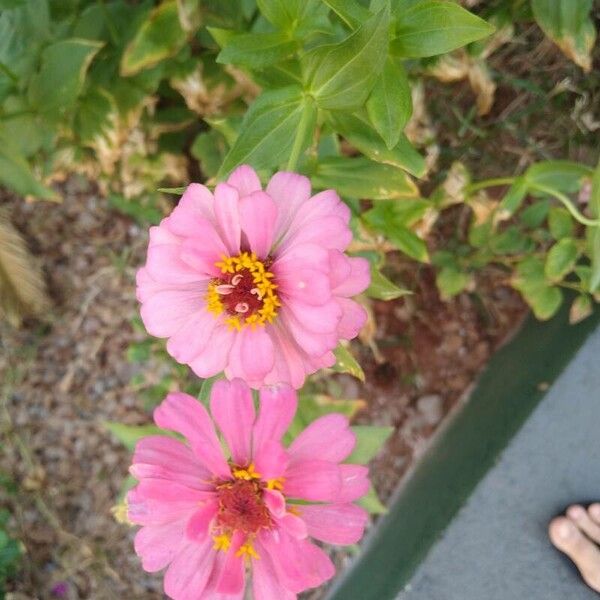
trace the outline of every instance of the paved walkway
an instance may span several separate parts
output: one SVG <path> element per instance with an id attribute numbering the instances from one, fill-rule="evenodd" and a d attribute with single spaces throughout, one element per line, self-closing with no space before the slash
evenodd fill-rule
<path id="1" fill-rule="evenodd" d="M 572 565 L 549 544 L 546 533 L 548 521 L 571 503 L 600 500 L 600 327 L 590 337 L 501 456 L 498 463 L 479 484 L 467 503 L 420 566 L 411 582 L 397 600 L 599 600 L 600 596 L 581 583 Z"/>

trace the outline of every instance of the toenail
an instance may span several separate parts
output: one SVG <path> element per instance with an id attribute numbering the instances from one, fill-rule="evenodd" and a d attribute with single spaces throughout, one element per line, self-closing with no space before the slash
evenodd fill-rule
<path id="1" fill-rule="evenodd" d="M 567 511 L 567 515 L 573 519 L 578 520 L 582 519 L 585 515 L 585 511 L 582 507 L 578 505 L 574 505 L 574 506 L 569 507 Z"/>

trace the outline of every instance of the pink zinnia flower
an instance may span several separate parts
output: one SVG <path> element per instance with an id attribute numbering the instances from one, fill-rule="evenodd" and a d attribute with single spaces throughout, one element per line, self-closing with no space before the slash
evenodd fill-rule
<path id="1" fill-rule="evenodd" d="M 331 189 L 312 196 L 309 178 L 290 172 L 276 172 L 263 192 L 258 177 L 252 168 L 241 165 L 225 182 L 217 185 L 213 194 L 203 185 L 191 184 L 170 216 L 151 229 L 147 263 L 138 273 L 137 282 L 142 318 L 149 334 L 168 338 L 167 349 L 175 359 L 190 366 L 198 376 L 206 378 L 223 371 L 229 379 L 240 377 L 257 389 L 263 384 L 289 383 L 296 388 L 301 387 L 306 375 L 335 363 L 333 352 L 340 339 L 350 340 L 357 335 L 366 318 L 364 309 L 349 298 L 365 290 L 369 283 L 369 266 L 365 259 L 347 257 L 344 252 L 352 238 L 349 226 L 350 210 Z"/>
<path id="2" fill-rule="evenodd" d="M 145 570 L 152 572 L 166 568 L 164 590 L 174 600 L 243 599 L 246 575 L 250 572 L 254 600 L 292 600 L 305 589 L 318 586 L 334 575 L 334 566 L 325 552 L 309 541 L 309 537 L 331 544 L 354 544 L 362 537 L 368 513 L 351 503 L 369 491 L 367 467 L 340 463 L 348 457 L 355 443 L 355 438 L 344 415 L 332 414 L 317 419 L 297 437 L 286 450 L 280 442 L 295 413 L 297 405 L 296 393 L 288 385 L 264 387 L 260 392 L 260 412 L 256 418 L 250 388 L 237 378 L 231 382 L 221 380 L 214 385 L 211 397 L 211 414 L 221 432 L 228 451 L 224 451 L 209 414 L 199 401 L 184 393 L 171 393 L 155 411 L 153 420 L 162 428 L 175 431 L 187 438 L 187 443 L 165 436 L 150 436 L 138 441 L 130 471 L 140 482 L 128 494 L 128 518 L 142 527 L 135 537 L 135 548 Z"/>

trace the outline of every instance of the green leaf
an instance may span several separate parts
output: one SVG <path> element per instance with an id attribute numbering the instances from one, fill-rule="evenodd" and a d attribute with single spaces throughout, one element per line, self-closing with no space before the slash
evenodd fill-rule
<path id="1" fill-rule="evenodd" d="M 535 19 L 540 27 L 548 37 L 554 41 L 563 52 L 567 56 L 586 71 L 590 71 L 592 66 L 592 58 L 591 53 L 596 37 L 596 33 L 593 21 L 590 17 L 590 12 L 593 6 L 593 0 L 532 0 L 531 5 Z"/>
<path id="2" fill-rule="evenodd" d="M 142 23 L 131 41 L 126 48 L 121 59 L 120 70 L 122 76 L 131 76 L 155 65 L 165 59 L 175 55 L 186 44 L 186 36 L 181 27 L 178 9 L 176 0 L 164 0 L 160 5 L 153 9 Z"/>
<path id="3" fill-rule="evenodd" d="M 588 250 L 591 260 L 591 274 L 590 278 L 589 291 L 593 293 L 600 289 L 600 226 L 586 228 L 586 234 Z M 589 207 L 592 215 L 596 219 L 600 218 L 600 160 L 594 172 L 592 180 L 592 187 Z"/>
<path id="4" fill-rule="evenodd" d="M 589 167 L 582 164 L 564 160 L 550 160 L 534 164 L 529 167 L 524 176 L 529 186 L 540 185 L 555 190 L 566 193 L 571 193 L 579 190 L 583 180 L 592 176 L 593 170 Z"/>
<path id="5" fill-rule="evenodd" d="M 353 109 L 363 105 L 383 68 L 388 45 L 389 8 L 387 7 L 368 20 L 358 29 L 342 42 L 318 47 L 310 51 L 304 56 L 302 61 L 306 85 L 315 99 L 319 107 L 325 109 Z"/>
<path id="6" fill-rule="evenodd" d="M 363 497 L 358 500 L 357 503 L 371 514 L 385 514 L 389 511 L 383 504 L 379 498 L 373 486 L 371 485 L 367 494 Z"/>
<path id="7" fill-rule="evenodd" d="M 21 195 L 26 196 L 32 196 L 36 198 L 57 201 L 61 197 L 53 190 L 43 185 L 37 178 L 33 172 L 29 164 L 21 154 L 6 140 L 0 137 L 0 181 L 5 185 Z"/>
<path id="8" fill-rule="evenodd" d="M 576 241 L 571 238 L 563 238 L 551 247 L 547 255 L 545 263 L 545 274 L 546 278 L 552 281 L 561 281 L 574 267 L 578 257 L 579 253 Z"/>
<path id="9" fill-rule="evenodd" d="M 527 227 L 533 229 L 538 228 L 544 221 L 549 213 L 550 203 L 548 200 L 540 200 L 530 205 L 521 213 L 520 218 L 521 222 Z"/>
<path id="10" fill-rule="evenodd" d="M 541 320 L 546 320 L 552 317 L 560 307 L 563 297 L 560 289 L 548 284 L 544 272 L 544 262 L 535 257 L 528 257 L 521 262 L 517 267 L 515 275 L 512 282 L 513 287 L 522 293 L 524 298 L 531 307 L 536 317 Z"/>
<path id="11" fill-rule="evenodd" d="M 481 19 L 452 2 L 433 0 L 428 0 L 417 3 L 399 14 L 397 22 L 396 37 L 391 44 L 391 53 L 397 56 L 410 58 L 427 57 L 443 54 L 489 35 L 495 31 L 493 27 Z"/>
<path id="12" fill-rule="evenodd" d="M 372 265 L 371 268 L 371 282 L 369 288 L 365 291 L 366 295 L 372 298 L 383 300 L 392 300 L 412 293 L 411 291 L 398 287 L 381 273 L 377 268 Z"/>
<path id="13" fill-rule="evenodd" d="M 29 87 L 29 99 L 32 105 L 39 111 L 53 118 L 68 114 L 72 109 L 83 87 L 86 73 L 92 60 L 103 44 L 98 42 L 81 39 L 66 39 L 51 44 L 42 51 L 40 71 L 32 77 Z"/>
<path id="14" fill-rule="evenodd" d="M 455 267 L 451 266 L 445 266 L 436 274 L 436 284 L 440 292 L 442 299 L 447 300 L 461 293 L 471 284 L 472 280 L 471 276 Z"/>
<path id="15" fill-rule="evenodd" d="M 420 262 L 428 263 L 429 261 L 428 251 L 426 243 L 412 231 L 406 228 L 399 228 L 394 231 L 389 231 L 387 234 L 388 240 L 392 243 L 402 252 Z"/>
<path id="16" fill-rule="evenodd" d="M 559 240 L 563 238 L 572 236 L 574 232 L 574 221 L 568 210 L 562 207 L 552 207 L 549 212 L 548 217 L 548 226 L 551 234 L 555 240 Z"/>
<path id="17" fill-rule="evenodd" d="M 102 424 L 109 431 L 129 450 L 133 450 L 138 441 L 144 437 L 152 435 L 164 435 L 177 438 L 178 436 L 172 432 L 161 429 L 154 425 L 127 425 L 117 422 L 106 421 Z"/>
<path id="18" fill-rule="evenodd" d="M 177 187 L 175 188 L 157 188 L 157 191 L 163 193 L 177 195 L 181 195 L 185 192 L 186 188 L 184 187 Z"/>
<path id="19" fill-rule="evenodd" d="M 351 429 L 356 436 L 356 444 L 352 453 L 344 462 L 352 464 L 366 464 L 374 458 L 389 438 L 394 431 L 394 427 L 372 426 L 364 426 L 352 426 Z"/>
<path id="20" fill-rule="evenodd" d="M 301 145 L 301 151 L 307 147 L 312 137 L 316 120 L 316 107 L 313 100 L 304 94 L 297 85 L 282 89 L 266 91 L 251 105 L 245 117 L 235 143 L 225 158 L 219 175 L 227 174 L 240 164 L 247 163 L 258 169 L 280 165 L 288 159 L 291 153 L 297 131 L 303 120 L 308 123 L 304 140 Z"/>
<path id="21" fill-rule="evenodd" d="M 332 369 L 337 372 L 349 374 L 364 382 L 365 380 L 365 375 L 363 370 L 358 362 L 350 352 L 347 347 L 340 345 L 334 351 L 336 362 Z"/>
<path id="22" fill-rule="evenodd" d="M 379 76 L 366 103 L 366 107 L 369 118 L 375 129 L 384 141 L 388 149 L 394 148 L 398 143 L 401 134 L 412 113 L 412 101 L 411 92 L 406 73 L 401 64 L 389 57 L 386 61 L 382 72 Z"/>
<path id="23" fill-rule="evenodd" d="M 422 176 L 425 172 L 426 168 L 424 159 L 412 146 L 404 134 L 398 135 L 398 141 L 395 147 L 391 149 L 387 147 L 378 133 L 373 127 L 362 115 L 349 113 L 341 111 L 331 111 L 328 116 L 328 120 L 331 126 L 354 146 L 369 158 L 377 162 L 388 164 L 404 169 L 416 176 Z"/>
<path id="24" fill-rule="evenodd" d="M 570 308 L 569 317 L 569 324 L 575 324 L 580 322 L 593 314 L 593 303 L 592 298 L 588 295 L 580 295 L 575 298 Z"/>
<path id="25" fill-rule="evenodd" d="M 363 23 L 370 18 L 371 15 L 369 11 L 354 0 L 322 0 L 332 11 L 336 13 L 341 20 L 351 29 L 357 29 Z"/>
<path id="26" fill-rule="evenodd" d="M 289 33 L 294 31 L 312 17 L 323 12 L 319 0 L 257 0 L 258 8 L 265 18 L 278 28 Z"/>
<path id="27" fill-rule="evenodd" d="M 418 189 L 410 178 L 402 169 L 386 164 L 378 163 L 362 157 L 357 158 L 339 157 L 331 157 L 320 160 L 316 166 L 312 179 L 314 186 L 321 189 L 333 188 L 344 197 L 380 200 L 418 197 Z"/>
<path id="28" fill-rule="evenodd" d="M 520 207 L 527 194 L 528 188 L 527 180 L 523 177 L 517 177 L 508 190 L 499 205 L 498 210 L 501 217 L 505 219 L 513 215 Z"/>
<path id="29" fill-rule="evenodd" d="M 209 178 L 216 176 L 227 151 L 228 147 L 223 135 L 214 129 L 207 132 L 203 132 L 197 135 L 190 149 L 191 154 L 199 161 L 202 174 Z"/>
<path id="30" fill-rule="evenodd" d="M 295 51 L 297 45 L 285 32 L 274 32 L 270 33 L 247 33 L 236 35 L 230 38 L 223 49 L 217 57 L 217 63 L 239 65 L 254 68 L 261 68 L 283 60 Z"/>
<path id="31" fill-rule="evenodd" d="M 298 409 L 284 440 L 287 445 L 303 430 L 316 419 L 327 414 L 334 413 L 339 413 L 349 418 L 353 417 L 358 411 L 365 407 L 365 401 L 358 399 L 354 400 L 334 398 L 323 394 L 316 394 L 306 395 L 302 394 L 299 399 Z"/>
<path id="32" fill-rule="evenodd" d="M 210 401 L 210 397 L 211 393 L 214 383 L 224 377 L 222 373 L 220 373 L 209 378 L 203 380 L 198 397 L 198 399 L 203 405 L 208 406 Z"/>

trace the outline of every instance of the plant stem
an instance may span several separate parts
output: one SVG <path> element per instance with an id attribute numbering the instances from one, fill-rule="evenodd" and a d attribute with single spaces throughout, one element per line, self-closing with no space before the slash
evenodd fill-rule
<path id="1" fill-rule="evenodd" d="M 583 225 L 594 227 L 600 227 L 600 219 L 596 219 L 596 220 L 588 218 L 580 213 L 573 203 L 566 195 L 559 191 L 539 184 L 534 184 L 530 186 L 533 189 L 552 196 L 559 200 L 565 207 L 573 217 L 575 219 Z"/>
<path id="2" fill-rule="evenodd" d="M 516 177 L 504 177 L 500 178 L 489 179 L 474 183 L 466 186 L 465 190 L 467 194 L 469 194 L 484 188 L 506 185 L 511 185 L 514 181 Z"/>
<path id="3" fill-rule="evenodd" d="M 304 142 L 307 136 L 307 128 L 310 122 L 313 108 L 308 101 L 304 106 L 301 118 L 298 126 L 289 159 L 287 165 L 287 170 L 291 172 L 295 170 L 302 151 Z"/>

